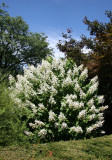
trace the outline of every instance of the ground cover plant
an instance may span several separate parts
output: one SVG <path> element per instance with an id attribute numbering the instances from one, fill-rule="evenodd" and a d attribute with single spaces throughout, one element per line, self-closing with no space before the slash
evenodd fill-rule
<path id="1" fill-rule="evenodd" d="M 0 147 L 0 160 L 42 160 L 111 160 L 112 158 L 112 135 L 108 136 L 105 136 L 96 138 L 92 138 L 87 140 L 79 140 L 63 141 L 50 143 L 40 144 L 33 144 L 21 146 L 15 145 L 17 146 L 14 146 Z"/>
<path id="2" fill-rule="evenodd" d="M 37 65 L 37 67 L 32 66 L 32 65 L 27 68 L 24 68 L 24 75 L 17 75 L 17 81 L 10 75 L 10 85 L 11 97 L 15 103 L 16 106 L 22 109 L 22 121 L 26 123 L 27 129 L 23 132 L 30 138 L 31 142 L 38 142 L 42 141 L 43 142 L 64 140 L 75 139 L 88 138 L 92 136 L 95 136 L 101 133 L 101 127 L 103 126 L 104 120 L 103 114 L 104 110 L 108 108 L 108 106 L 103 106 L 104 98 L 103 96 L 98 96 L 97 94 L 98 84 L 98 80 L 97 76 L 92 79 L 88 82 L 87 77 L 88 79 L 88 70 L 85 68 L 83 68 L 83 65 L 78 66 L 71 60 L 66 60 L 58 59 L 60 60 L 55 60 L 51 58 L 47 58 L 47 60 L 42 60 L 42 63 Z"/>

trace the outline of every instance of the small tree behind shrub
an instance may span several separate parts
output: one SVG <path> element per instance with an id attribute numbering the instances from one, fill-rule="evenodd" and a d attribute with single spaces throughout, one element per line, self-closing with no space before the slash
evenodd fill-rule
<path id="1" fill-rule="evenodd" d="M 11 75 L 10 78 L 11 88 L 10 86 L 11 96 L 17 106 L 22 109 L 24 114 L 22 116 L 23 120 L 25 120 L 27 124 L 27 129 L 24 133 L 31 138 L 32 141 L 38 141 L 36 140 L 47 141 L 54 141 L 63 140 L 76 139 L 87 138 L 91 136 L 95 136 L 101 132 L 101 128 L 104 122 L 103 111 L 109 106 L 102 106 L 105 97 L 97 95 L 98 81 L 97 77 L 95 77 L 89 82 L 87 82 L 88 70 L 83 68 L 83 65 L 78 66 L 71 60 L 62 60 L 60 59 L 56 61 L 51 58 L 46 59 L 48 60 L 43 60 L 41 65 L 39 65 L 35 68 L 36 67 L 30 65 L 28 69 L 24 68 L 24 75 L 17 75 L 17 82 Z"/>

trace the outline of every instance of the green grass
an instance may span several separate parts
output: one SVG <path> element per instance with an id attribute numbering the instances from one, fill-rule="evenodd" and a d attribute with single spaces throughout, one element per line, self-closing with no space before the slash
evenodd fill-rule
<path id="1" fill-rule="evenodd" d="M 108 136 L 105 136 L 97 138 L 94 138 L 86 140 L 79 140 L 65 141 L 55 142 L 43 144 L 34 144 L 22 146 L 14 146 L 0 147 L 0 160 L 112 160 L 112 135 Z"/>

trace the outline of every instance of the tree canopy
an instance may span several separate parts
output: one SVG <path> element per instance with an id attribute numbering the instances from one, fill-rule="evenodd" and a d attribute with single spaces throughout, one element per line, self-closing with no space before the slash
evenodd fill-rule
<path id="1" fill-rule="evenodd" d="M 42 33 L 33 33 L 29 31 L 29 27 L 26 23 L 22 18 L 21 16 L 13 17 L 10 16 L 8 12 L 1 8 L 0 9 L 0 72 L 2 75 L 5 74 L 11 74 L 15 75 L 21 72 L 23 67 L 23 65 L 33 64 L 34 65 L 41 62 L 42 58 L 44 58 L 48 55 L 52 55 L 52 50 L 47 46 L 49 45 L 47 41 L 46 42 L 47 37 Z"/>
<path id="2" fill-rule="evenodd" d="M 67 35 L 66 33 L 62 33 L 62 35 L 64 39 L 64 42 L 63 40 L 59 40 L 59 44 L 58 42 L 57 47 L 60 51 L 65 53 L 65 57 L 68 58 L 72 58 L 77 64 L 78 65 L 82 64 L 82 62 L 86 57 L 87 56 L 82 53 L 82 50 L 84 46 L 81 41 L 77 41 L 76 39 L 72 38 L 72 34 L 71 36 L 72 31 L 71 29 L 67 29 Z"/>

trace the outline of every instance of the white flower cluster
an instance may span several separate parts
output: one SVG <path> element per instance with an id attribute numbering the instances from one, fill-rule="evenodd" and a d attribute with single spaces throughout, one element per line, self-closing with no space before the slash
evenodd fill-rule
<path id="1" fill-rule="evenodd" d="M 90 126 L 90 128 L 89 126 L 86 130 L 86 133 L 89 134 L 94 130 L 94 128 Z"/>
<path id="2" fill-rule="evenodd" d="M 50 86 L 46 83 L 42 84 L 41 84 L 40 89 L 38 89 L 38 94 L 47 94 L 50 90 Z"/>
<path id="3" fill-rule="evenodd" d="M 25 107 L 30 107 L 33 113 L 36 114 L 37 112 L 37 106 L 33 103 L 28 100 L 27 99 L 23 105 Z"/>
<path id="4" fill-rule="evenodd" d="M 49 116 L 49 122 L 51 122 L 55 121 L 56 114 L 51 110 L 50 109 Z"/>
<path id="5" fill-rule="evenodd" d="M 47 136 L 47 131 L 44 129 L 42 129 L 38 132 L 38 136 L 41 138 L 45 138 L 46 134 Z"/>
<path id="6" fill-rule="evenodd" d="M 30 123 L 29 122 L 29 126 L 33 128 L 34 130 L 36 128 L 36 124 Z"/>
<path id="7" fill-rule="evenodd" d="M 40 104 L 39 102 L 38 107 L 40 110 L 44 110 L 45 108 L 45 107 L 41 102 Z"/>
<path id="8" fill-rule="evenodd" d="M 61 111 L 58 117 L 59 121 L 61 121 L 61 122 L 66 120 L 66 117 L 65 116 Z"/>
<path id="9" fill-rule="evenodd" d="M 62 107 L 65 107 L 66 105 L 66 103 L 62 101 L 61 104 Z"/>
<path id="10" fill-rule="evenodd" d="M 55 89 L 56 88 L 59 86 L 59 82 L 57 77 L 52 73 L 52 79 L 51 83 Z"/>
<path id="11" fill-rule="evenodd" d="M 66 87 L 70 85 L 72 85 L 73 81 L 72 81 L 70 76 L 67 76 L 69 77 L 65 77 L 67 78 L 63 80 L 62 87 Z"/>
<path id="12" fill-rule="evenodd" d="M 51 95 L 54 96 L 58 93 L 57 89 L 54 88 L 54 86 L 51 86 Z"/>
<path id="13" fill-rule="evenodd" d="M 31 107 L 33 113 L 37 113 L 37 106 L 36 108 L 35 104 L 31 103 L 30 107 Z"/>
<path id="14" fill-rule="evenodd" d="M 89 94 L 93 94 L 98 88 L 99 83 L 97 82 L 96 82 L 89 88 L 88 92 Z"/>
<path id="15" fill-rule="evenodd" d="M 87 104 L 88 106 L 92 107 L 94 104 L 94 99 L 93 98 L 89 100 Z"/>
<path id="16" fill-rule="evenodd" d="M 84 133 L 84 135 L 92 133 L 92 131 L 95 131 L 102 126 L 104 122 L 104 118 L 103 111 L 109 107 L 107 106 L 101 106 L 104 102 L 104 96 L 99 96 L 95 95 L 98 88 L 98 78 L 97 76 L 91 79 L 90 83 L 84 86 L 84 82 L 88 76 L 88 70 L 84 68 L 81 64 L 78 68 L 75 64 L 68 66 L 70 63 L 70 61 L 61 59 L 57 60 L 49 59 L 49 61 L 45 60 L 42 60 L 42 63 L 37 65 L 37 67 L 32 66 L 28 66 L 27 70 L 24 66 L 24 75 L 17 75 L 17 81 L 10 75 L 10 83 L 11 97 L 14 101 L 17 106 L 22 108 L 26 108 L 31 111 L 28 113 L 33 113 L 32 121 L 33 123 L 30 122 L 27 126 L 31 127 L 33 131 L 32 132 L 26 131 L 25 132 L 26 135 L 31 136 L 37 133 L 40 139 L 47 138 L 47 134 L 51 135 L 48 130 L 51 129 L 55 138 L 56 135 L 59 131 L 59 136 L 66 132 L 68 133 L 72 133 L 76 134 L 78 139 L 78 134 Z M 86 121 L 88 127 L 85 126 L 85 123 L 83 124 L 84 121 Z M 71 124 L 80 124 L 75 126 Z"/>
<path id="17" fill-rule="evenodd" d="M 81 99 L 85 99 L 86 98 L 86 94 L 80 89 L 80 97 Z"/>
<path id="18" fill-rule="evenodd" d="M 57 123 L 54 123 L 55 128 L 58 128 L 59 127 L 59 123 L 55 122 Z"/>
<path id="19" fill-rule="evenodd" d="M 77 100 L 77 96 L 75 93 L 74 95 L 72 94 L 68 95 L 68 94 L 64 97 L 65 101 L 66 102 L 61 102 L 62 107 L 69 106 L 70 109 L 72 109 L 76 110 L 81 108 L 84 107 L 84 103 L 82 102 L 78 102 Z"/>
<path id="20" fill-rule="evenodd" d="M 42 60 L 42 64 L 40 70 L 42 72 L 48 69 L 51 70 L 51 66 L 49 62 L 45 60 Z"/>
<path id="21" fill-rule="evenodd" d="M 14 87 L 12 86 L 11 85 L 10 90 L 13 90 L 13 94 L 12 92 L 11 97 L 15 98 L 16 99 L 17 98 L 19 94 L 23 94 L 25 99 L 29 99 L 31 95 L 35 96 L 36 95 L 36 91 L 33 90 L 32 85 L 26 78 L 27 77 L 23 77 L 22 75 L 17 75 L 17 77 L 18 81 L 16 83 L 15 81 L 15 86 Z"/>
<path id="22" fill-rule="evenodd" d="M 64 130 L 68 128 L 68 126 L 64 121 L 61 125 L 61 129 Z"/>
<path id="23" fill-rule="evenodd" d="M 77 95 L 76 94 L 72 94 L 68 95 L 68 93 L 65 97 L 66 100 L 71 100 L 69 99 L 73 100 L 77 100 Z"/>
<path id="24" fill-rule="evenodd" d="M 23 105 L 21 99 L 20 99 L 14 96 L 16 95 L 12 94 L 10 95 L 13 100 L 14 100 L 15 104 L 17 104 L 20 109 Z"/>
<path id="25" fill-rule="evenodd" d="M 37 79 L 33 74 L 31 70 L 32 69 L 27 69 L 24 67 L 23 66 L 24 71 L 24 75 L 26 79 L 33 79 L 35 82 Z M 34 66 L 29 67 L 33 69 L 32 70 L 36 68 L 33 68 Z"/>
<path id="26" fill-rule="evenodd" d="M 76 126 L 74 126 L 70 128 L 70 132 L 74 132 L 78 134 L 79 133 L 83 133 L 83 131 L 81 127 L 79 126 L 74 127 Z"/>
<path id="27" fill-rule="evenodd" d="M 81 89 L 79 83 L 78 85 L 78 81 L 75 85 L 74 89 L 76 92 L 80 92 Z"/>
<path id="28" fill-rule="evenodd" d="M 33 134 L 33 133 L 28 131 L 24 131 L 24 135 L 25 134 L 28 136 L 32 136 Z"/>
<path id="29" fill-rule="evenodd" d="M 35 125 L 38 125 L 40 127 L 46 126 L 45 125 L 42 121 L 38 120 L 35 120 Z"/>
<path id="30" fill-rule="evenodd" d="M 83 110 L 79 112 L 78 119 L 81 119 L 85 117 L 86 115 L 86 110 Z"/>
<path id="31" fill-rule="evenodd" d="M 71 69 L 69 69 L 67 73 L 68 76 L 71 77 L 73 76 L 73 73 Z"/>
<path id="32" fill-rule="evenodd" d="M 90 109 L 89 111 L 95 113 L 99 113 L 99 109 L 95 109 L 97 108 L 93 105 Z"/>
<path id="33" fill-rule="evenodd" d="M 99 120 L 101 121 L 104 120 L 103 113 L 100 113 L 97 115 Z"/>
<path id="34" fill-rule="evenodd" d="M 82 72 L 79 78 L 79 79 L 84 81 L 88 76 L 88 71 L 86 67 Z"/>
<path id="35" fill-rule="evenodd" d="M 78 68 L 81 72 L 82 71 L 84 66 L 83 65 L 82 63 Z"/>
<path id="36" fill-rule="evenodd" d="M 92 84 L 96 83 L 98 80 L 98 76 L 94 76 L 96 77 L 92 78 L 90 82 L 92 82 Z"/>
<path id="37" fill-rule="evenodd" d="M 15 80 L 13 76 L 11 75 L 10 74 L 9 79 L 10 84 L 16 83 L 15 82 Z"/>
<path id="38" fill-rule="evenodd" d="M 89 116 L 89 121 L 91 121 L 95 119 L 96 115 L 97 114 L 93 114 Z"/>
<path id="39" fill-rule="evenodd" d="M 104 121 L 98 121 L 97 123 L 91 126 L 86 129 L 86 133 L 89 134 L 94 130 L 95 130 L 103 126 Z"/>
<path id="40" fill-rule="evenodd" d="M 64 61 L 60 59 L 59 58 L 57 62 L 57 60 L 53 60 L 52 65 L 52 69 L 59 70 L 63 71 L 65 66 L 66 66 L 66 60 Z"/>
<path id="41" fill-rule="evenodd" d="M 29 125 L 32 129 L 39 128 L 45 126 L 45 125 L 42 121 L 38 120 L 35 120 L 35 123 L 29 123 Z"/>
<path id="42" fill-rule="evenodd" d="M 79 74 L 79 69 L 75 66 L 73 70 L 73 75 L 75 76 Z"/>
<path id="43" fill-rule="evenodd" d="M 102 106 L 101 108 L 100 106 L 100 111 L 102 111 L 102 112 L 107 109 L 108 109 L 109 106 Z"/>
<path id="44" fill-rule="evenodd" d="M 54 104 L 56 104 L 56 102 L 52 95 L 51 95 L 49 99 L 49 103 Z"/>
<path id="45" fill-rule="evenodd" d="M 98 102 L 99 103 L 104 103 L 104 96 L 97 96 Z"/>

